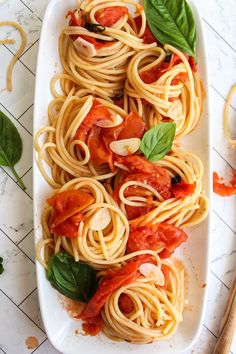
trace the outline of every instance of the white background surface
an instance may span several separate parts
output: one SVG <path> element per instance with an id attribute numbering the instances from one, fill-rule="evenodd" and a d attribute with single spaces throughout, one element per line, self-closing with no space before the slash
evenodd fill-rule
<path id="1" fill-rule="evenodd" d="M 0 21 L 11 20 L 19 22 L 25 29 L 27 33 L 27 47 L 15 67 L 13 77 L 13 92 L 9 93 L 5 90 L 6 84 L 6 72 L 9 61 L 16 49 L 16 45 L 0 46 L 0 110 L 4 111 L 15 123 L 22 137 L 24 146 L 22 160 L 15 166 L 27 186 L 27 191 L 23 192 L 17 185 L 9 170 L 0 168 L 0 256 L 4 257 L 5 272 L 0 276 L 0 353 L 15 354 L 33 353 L 42 354 L 53 354 L 58 353 L 52 347 L 47 339 L 39 314 L 35 276 L 32 216 L 32 135 L 33 102 L 36 60 L 38 43 L 44 10 L 48 2 L 47 0 L 0 0 Z M 236 5 L 236 0 L 198 0 L 197 2 L 203 21 L 208 51 L 211 104 L 211 116 L 213 132 L 213 167 L 222 175 L 230 177 L 231 169 L 236 167 L 236 153 L 225 141 L 222 130 L 222 117 L 224 101 L 230 87 L 236 80 L 236 23 L 235 19 Z M 236 197 L 224 198 L 213 196 L 212 247 L 211 268 L 206 316 L 200 338 L 191 351 L 184 354 L 208 354 L 212 353 L 213 348 L 224 311 L 231 282 L 232 274 L 236 264 Z M 24 342 L 28 336 L 34 336 L 38 338 L 40 344 L 38 348 L 33 350 L 28 350 Z M 19 39 L 18 34 L 13 30 L 7 30 L 8 37 Z M 0 38 L 6 38 L 6 28 L 0 28 Z M 230 112 L 235 116 L 236 99 Z M 232 346 L 231 353 L 236 354 L 236 341 Z"/>

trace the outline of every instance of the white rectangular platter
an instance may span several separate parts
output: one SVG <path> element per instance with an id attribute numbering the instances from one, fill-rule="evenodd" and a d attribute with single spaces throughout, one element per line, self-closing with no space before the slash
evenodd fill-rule
<path id="1" fill-rule="evenodd" d="M 158 342 L 146 345 L 135 345 L 124 342 L 114 343 L 102 335 L 95 337 L 83 336 L 75 333 L 75 329 L 79 328 L 80 322 L 71 318 L 59 302 L 57 291 L 53 289 L 47 280 L 43 267 L 36 261 L 38 289 L 42 317 L 47 334 L 51 342 L 56 349 L 65 354 L 102 354 L 106 353 L 113 354 L 127 353 L 146 354 L 163 353 L 161 354 L 180 353 L 189 349 L 198 337 L 202 325 L 206 300 L 207 287 L 202 286 L 208 282 L 210 232 L 210 215 L 207 220 L 198 226 L 186 230 L 189 235 L 187 243 L 182 245 L 175 256 L 182 259 L 188 272 L 188 299 L 189 303 L 184 313 L 184 319 L 174 337 L 167 342 Z M 48 6 L 43 23 L 39 47 L 34 110 L 34 134 L 40 128 L 48 124 L 47 111 L 48 105 L 52 98 L 50 90 L 50 81 L 54 74 L 62 72 L 58 52 L 58 37 L 63 27 L 65 15 L 70 8 L 76 8 L 76 0 L 51 0 Z M 190 150 L 196 154 L 202 159 L 205 171 L 204 184 L 205 191 L 209 198 L 211 193 L 210 142 L 209 101 L 206 62 L 206 54 L 203 37 L 201 20 L 193 1 L 189 1 L 194 14 L 197 28 L 197 47 L 198 67 L 206 94 L 201 120 L 196 130 L 183 140 L 185 149 Z M 34 157 L 34 210 L 35 244 L 41 239 L 41 214 L 44 203 L 51 190 L 41 175 Z"/>

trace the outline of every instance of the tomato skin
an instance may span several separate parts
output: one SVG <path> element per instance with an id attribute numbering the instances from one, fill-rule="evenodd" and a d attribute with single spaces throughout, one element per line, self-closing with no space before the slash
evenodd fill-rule
<path id="1" fill-rule="evenodd" d="M 158 44 L 160 43 L 155 37 L 152 33 L 148 24 L 147 22 L 146 27 L 142 38 L 144 43 L 149 44 L 156 42 Z M 142 21 L 141 14 L 134 19 L 137 27 L 137 30 L 140 31 L 142 23 Z"/>
<path id="2" fill-rule="evenodd" d="M 187 241 L 187 234 L 183 230 L 179 229 L 175 226 L 164 223 L 160 223 L 158 224 L 135 228 L 131 229 L 128 241 L 127 248 L 128 254 L 136 251 L 143 250 L 147 249 L 156 250 L 160 247 L 163 247 L 163 249 L 158 255 L 162 258 L 168 258 L 181 243 Z"/>
<path id="3" fill-rule="evenodd" d="M 89 134 L 87 143 L 90 153 L 90 159 L 92 163 L 96 166 L 99 166 L 103 164 L 108 163 L 110 166 L 112 170 L 113 168 L 112 157 L 112 153 L 105 145 L 102 139 L 102 130 L 100 127 L 94 126 L 91 130 Z"/>
<path id="4" fill-rule="evenodd" d="M 80 213 L 80 210 L 93 203 L 94 199 L 91 195 L 86 192 L 74 190 L 70 190 L 59 193 L 57 193 L 47 200 L 48 204 L 53 207 L 50 220 L 50 232 L 58 234 L 67 237 L 77 237 L 79 224 L 83 217 L 82 213 Z"/>
<path id="5" fill-rule="evenodd" d="M 144 183 L 146 183 L 155 189 L 165 200 L 170 198 L 171 196 L 171 180 L 168 174 L 167 176 L 164 169 L 164 172 L 161 171 L 161 174 L 158 170 L 156 173 L 145 173 L 147 172 L 139 173 L 132 173 L 127 176 L 116 188 L 113 195 L 116 200 L 119 200 L 119 193 L 120 189 L 124 183 L 125 183 L 132 180 Z M 129 186 L 131 187 L 127 187 L 124 193 L 125 197 L 130 196 L 144 196 L 146 191 L 145 188 L 144 188 L 137 186 Z"/>
<path id="6" fill-rule="evenodd" d="M 96 335 L 102 331 L 104 324 L 102 319 L 101 316 L 96 316 L 98 317 L 93 317 L 86 320 L 87 321 L 82 323 L 82 327 L 85 333 L 85 335 L 95 336 Z"/>
<path id="7" fill-rule="evenodd" d="M 172 186 L 172 191 L 175 198 L 183 198 L 189 196 L 191 196 L 194 192 L 196 188 L 196 182 L 192 183 L 194 184 L 182 183 L 178 183 Z"/>
<path id="8" fill-rule="evenodd" d="M 125 314 L 127 314 L 131 313 L 134 309 L 135 308 L 133 303 L 131 299 L 127 294 L 123 293 L 122 293 L 119 298 L 119 300 L 118 302 L 120 310 Z"/>
<path id="9" fill-rule="evenodd" d="M 127 14 L 128 14 L 128 8 L 124 6 L 110 6 L 112 7 L 107 7 L 96 12 L 95 18 L 98 23 L 104 26 L 105 26 L 109 27 L 113 25 L 122 17 Z"/>
<path id="10" fill-rule="evenodd" d="M 229 185 L 222 183 L 222 180 L 216 172 L 213 173 L 213 189 L 214 193 L 218 194 L 218 195 L 226 197 L 227 196 L 231 196 L 236 194 L 236 170 L 234 170 L 233 173 L 233 177 L 231 181 L 230 180 Z"/>
<path id="11" fill-rule="evenodd" d="M 94 99 L 92 106 L 89 112 L 81 124 L 77 131 L 75 135 L 75 139 L 78 139 L 86 143 L 87 142 L 88 134 L 92 128 L 98 121 L 103 120 L 107 120 L 112 119 L 111 114 L 105 106 L 100 103 L 97 99 Z"/>
<path id="12" fill-rule="evenodd" d="M 111 270 L 107 272 L 107 274 L 102 281 L 99 286 L 94 296 L 90 299 L 88 303 L 85 307 L 81 315 L 78 317 L 86 320 L 89 318 L 98 316 L 100 314 L 103 307 L 105 303 L 113 292 L 118 288 L 122 286 L 126 285 L 135 280 L 140 274 L 138 270 L 139 264 L 140 266 L 140 261 L 131 261 L 124 266 L 115 270 Z"/>
<path id="13" fill-rule="evenodd" d="M 193 72 L 197 72 L 197 67 L 195 61 L 195 60 L 192 56 L 190 57 L 189 58 L 189 64 Z"/>
<path id="14" fill-rule="evenodd" d="M 164 74 L 168 71 L 172 69 L 172 67 L 182 62 L 182 61 L 178 55 L 174 54 L 172 54 L 171 59 L 169 63 L 164 61 L 161 65 L 162 66 L 155 66 L 150 69 L 139 74 L 140 77 L 144 83 L 149 84 L 150 84 L 156 81 Z M 180 73 L 172 80 L 172 84 L 175 85 L 179 83 L 179 81 L 181 81 L 186 82 L 186 81 L 188 77 L 187 73 Z M 187 58 L 185 59 L 189 60 L 189 56 L 187 54 L 183 53 L 182 54 Z M 196 65 L 195 68 L 196 70 Z"/>

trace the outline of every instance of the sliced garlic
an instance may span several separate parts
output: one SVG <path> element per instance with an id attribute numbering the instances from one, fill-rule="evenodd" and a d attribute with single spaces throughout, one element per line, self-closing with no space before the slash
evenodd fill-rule
<path id="1" fill-rule="evenodd" d="M 174 120 L 179 120 L 183 118 L 182 103 L 180 100 L 177 100 L 173 102 L 171 106 L 167 112 L 168 117 Z"/>
<path id="2" fill-rule="evenodd" d="M 128 139 L 124 139 L 122 140 L 113 141 L 109 146 L 112 151 L 113 152 L 121 156 L 125 156 L 130 155 L 134 153 L 139 149 L 141 141 L 139 138 L 132 138 Z"/>
<path id="3" fill-rule="evenodd" d="M 157 266 L 153 264 L 149 263 L 144 263 L 140 265 L 139 269 L 140 273 L 146 277 L 147 278 L 153 281 L 158 285 L 160 286 L 164 286 L 165 282 L 165 278 L 160 268 Z"/>
<path id="4" fill-rule="evenodd" d="M 104 128 L 109 128 L 114 127 L 119 125 L 123 122 L 123 118 L 119 115 L 117 114 L 113 115 L 112 114 L 111 120 L 101 120 L 96 123 L 97 126 Z"/>
<path id="5" fill-rule="evenodd" d="M 94 231 L 97 231 L 105 229 L 109 224 L 111 220 L 111 218 L 109 210 L 106 208 L 102 208 L 97 212 L 96 212 L 90 222 L 90 229 Z"/>
<path id="6" fill-rule="evenodd" d="M 73 42 L 74 44 L 74 46 L 77 52 L 84 55 L 89 57 L 93 57 L 96 56 L 97 52 L 94 45 L 92 44 L 80 37 L 79 37 Z"/>

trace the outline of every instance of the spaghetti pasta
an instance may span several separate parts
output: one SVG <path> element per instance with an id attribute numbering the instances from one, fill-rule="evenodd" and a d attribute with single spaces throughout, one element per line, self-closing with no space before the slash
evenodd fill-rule
<path id="1" fill-rule="evenodd" d="M 189 133 L 195 128 L 200 118 L 202 103 L 202 96 L 201 83 L 197 71 L 193 71 L 186 56 L 178 50 L 167 44 L 164 48 L 159 47 L 139 52 L 132 58 L 128 67 L 127 76 L 127 80 L 125 86 L 125 110 L 132 109 L 142 116 L 149 127 L 153 127 L 162 121 L 170 120 L 176 122 L 176 139 L 180 138 Z M 165 58 L 170 52 L 173 58 L 173 63 L 168 65 L 171 67 L 162 68 Z M 142 103 L 145 99 L 145 104 Z"/>
<path id="2" fill-rule="evenodd" d="M 164 340 L 170 338 L 176 331 L 180 322 L 182 321 L 182 314 L 185 302 L 184 295 L 184 270 L 179 268 L 167 261 L 162 261 L 160 265 L 165 265 L 169 273 L 169 281 L 165 289 L 156 285 L 153 281 L 141 276 L 137 280 L 114 291 L 105 305 L 102 315 L 105 325 L 103 331 L 109 338 L 116 341 L 123 340 L 138 344 L 150 343 L 156 340 Z M 131 301 L 132 311 L 129 313 L 125 313 L 120 309 L 119 300 L 123 295 L 127 296 L 126 301 Z"/>
<path id="3" fill-rule="evenodd" d="M 236 148 L 236 139 L 234 139 L 231 137 L 229 125 L 229 109 L 234 95 L 236 91 L 236 84 L 234 85 L 233 85 L 229 92 L 224 109 L 224 119 L 223 117 L 225 135 L 227 140 L 233 148 Z"/>
<path id="4" fill-rule="evenodd" d="M 197 183 L 193 193 L 189 196 L 185 196 L 181 198 L 172 196 L 173 197 L 165 199 L 152 187 L 147 182 L 141 183 L 131 179 L 123 184 L 119 191 L 120 206 L 122 211 L 126 214 L 126 207 L 130 206 L 134 209 L 140 207 L 144 207 L 148 202 L 148 198 L 153 197 L 152 204 L 150 212 L 141 216 L 137 219 L 129 221 L 131 225 L 134 224 L 139 226 L 143 226 L 147 224 L 156 224 L 164 221 L 177 226 L 186 227 L 193 226 L 202 222 L 206 217 L 208 213 L 208 201 L 202 189 L 203 166 L 201 160 L 195 155 L 189 152 L 183 152 L 179 151 L 170 155 L 166 155 L 163 159 L 154 163 L 155 166 L 165 168 L 171 178 L 176 177 L 181 179 L 184 183 L 191 184 Z M 133 196 L 130 192 L 128 197 L 125 197 L 125 190 L 132 186 L 137 186 L 137 185 L 144 189 L 142 196 L 135 195 L 135 188 Z M 126 167 L 118 165 L 121 169 Z"/>
<path id="5" fill-rule="evenodd" d="M 129 225 L 126 218 L 117 206 L 111 195 L 105 189 L 102 184 L 94 179 L 88 178 L 76 178 L 64 185 L 58 192 L 62 192 L 70 190 L 81 191 L 87 191 L 94 199 L 94 203 L 82 209 L 83 219 L 78 229 L 78 237 L 68 238 L 50 232 L 50 222 L 53 210 L 47 203 L 42 216 L 43 236 L 44 241 L 38 249 L 37 253 L 40 257 L 41 248 L 45 248 L 44 258 L 47 262 L 51 253 L 50 250 L 52 248 L 56 254 L 61 248 L 70 254 L 74 256 L 75 260 L 80 260 L 85 261 L 97 268 L 106 265 L 116 263 L 118 259 L 122 257 L 125 253 L 129 232 Z M 110 221 L 104 230 L 91 230 L 91 220 L 101 209 L 109 211 Z"/>
<path id="6" fill-rule="evenodd" d="M 21 44 L 19 48 L 12 59 L 8 67 L 7 76 L 7 87 L 8 91 L 12 91 L 12 74 L 14 66 L 16 62 L 23 52 L 25 48 L 27 39 L 26 36 L 26 34 L 23 28 L 18 23 L 11 21 L 3 21 L 5 22 L 0 22 L 0 27 L 5 26 L 11 26 L 17 29 L 19 32 L 21 36 Z M 9 44 L 14 43 L 13 40 L 9 39 L 6 39 L 5 41 L 4 39 L 2 44 Z"/>
<path id="7" fill-rule="evenodd" d="M 143 43 L 142 37 L 146 24 L 146 19 L 143 8 L 141 12 L 143 24 L 138 34 L 131 14 L 128 11 L 127 5 L 131 5 L 138 12 L 141 6 L 135 1 L 131 0 L 124 1 L 96 0 L 91 2 L 86 0 L 79 3 L 78 8 L 72 16 L 68 26 L 66 26 L 59 39 L 59 50 L 61 62 L 64 70 L 79 86 L 90 90 L 90 92 L 105 97 L 115 97 L 123 94 L 123 88 L 126 77 L 127 68 L 130 58 L 138 51 L 150 48 L 155 47 L 157 43 L 147 44 Z M 124 14 L 114 23 L 105 24 L 103 29 L 100 33 L 97 26 L 93 32 L 86 28 L 94 28 L 97 24 L 97 15 L 102 11 L 112 7 L 124 9 Z M 83 50 L 87 46 L 90 50 Z M 82 37 L 82 43 L 78 42 Z"/>
<path id="8" fill-rule="evenodd" d="M 34 142 L 39 170 L 54 191 L 45 203 L 42 215 L 42 238 L 36 247 L 36 257 L 45 269 L 52 286 L 71 299 L 86 302 L 81 313 L 74 316 L 83 320 L 82 326 L 86 334 L 95 335 L 101 331 L 112 340 L 142 344 L 170 338 L 176 331 L 182 319 L 185 301 L 184 286 L 184 267 L 169 258 L 188 237 L 182 228 L 197 225 L 206 218 L 208 211 L 208 202 L 203 189 L 203 164 L 195 154 L 180 149 L 180 138 L 191 132 L 199 121 L 202 108 L 202 87 L 193 58 L 170 45 L 161 45 L 150 30 L 144 8 L 133 0 L 85 0 L 79 1 L 77 9 L 68 11 L 66 24 L 59 38 L 59 52 L 63 73 L 54 75 L 50 86 L 53 98 L 48 108 L 49 125 L 37 131 Z"/>

